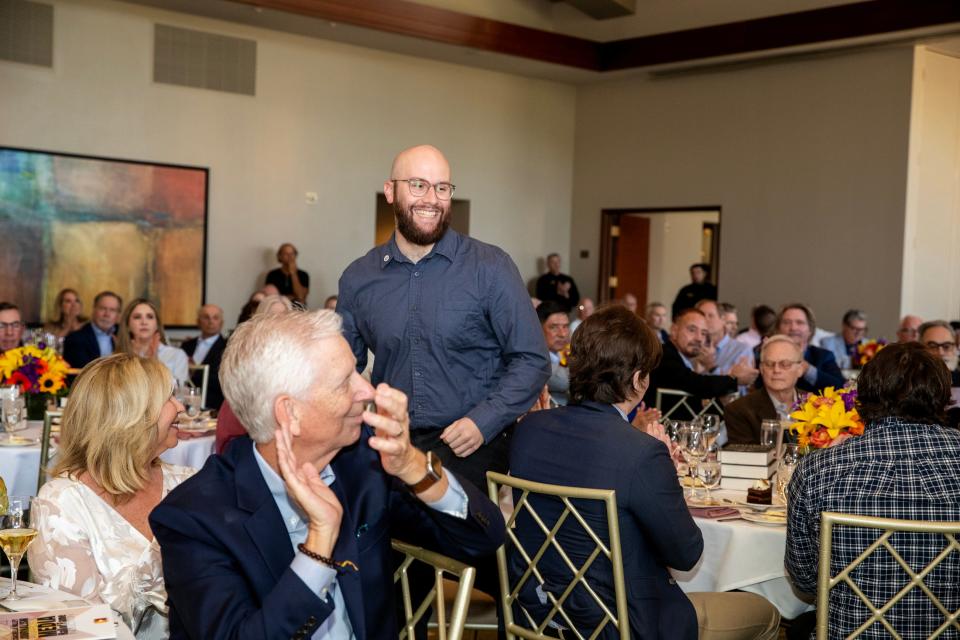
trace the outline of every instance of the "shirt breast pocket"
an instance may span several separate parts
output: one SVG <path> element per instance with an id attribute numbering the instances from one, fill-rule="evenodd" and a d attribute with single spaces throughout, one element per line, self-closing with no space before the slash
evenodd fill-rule
<path id="1" fill-rule="evenodd" d="M 490 330 L 479 298 L 474 292 L 464 291 L 452 292 L 439 305 L 436 323 L 436 328 L 438 336 L 445 348 L 456 351 L 461 351 L 482 347 L 485 341 L 489 339 Z"/>

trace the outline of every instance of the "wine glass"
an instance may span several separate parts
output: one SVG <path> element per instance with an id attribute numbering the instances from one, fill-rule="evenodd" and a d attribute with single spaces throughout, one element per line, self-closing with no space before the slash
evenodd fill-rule
<path id="1" fill-rule="evenodd" d="M 710 490 L 718 487 L 721 479 L 721 464 L 716 460 L 704 460 L 698 466 L 698 476 L 703 483 L 706 489 L 706 501 L 709 505 L 712 501 Z"/>
<path id="2" fill-rule="evenodd" d="M 698 475 L 697 468 L 700 461 L 706 456 L 707 452 L 706 440 L 703 429 L 698 425 L 691 423 L 687 423 L 679 428 L 681 452 L 688 465 L 692 482 L 690 497 L 695 499 L 696 495 L 696 482 Z"/>
<path id="3" fill-rule="evenodd" d="M 3 422 L 8 441 L 13 441 L 13 433 L 22 429 L 26 426 L 23 422 L 24 403 L 22 397 L 11 397 L 8 395 L 3 397 L 2 404 Z"/>
<path id="4" fill-rule="evenodd" d="M 0 603 L 20 599 L 24 596 L 17 594 L 17 575 L 21 559 L 27 548 L 37 535 L 36 529 L 30 526 L 32 517 L 31 502 L 32 498 L 26 497 L 10 497 L 8 501 L 8 507 L 4 513 L 0 513 L 0 545 L 11 566 L 11 590 Z"/>
<path id="5" fill-rule="evenodd" d="M 720 432 L 720 416 L 713 414 L 703 414 L 696 420 L 703 429 L 706 441 L 706 445 L 708 452 L 712 451 L 716 452 L 716 442 Z"/>
<path id="6" fill-rule="evenodd" d="M 776 483 L 778 496 L 785 506 L 787 503 L 788 489 L 790 481 L 799 461 L 799 452 L 796 443 L 786 443 L 783 447 L 777 470 L 777 478 Z"/>
<path id="7" fill-rule="evenodd" d="M 781 428 L 780 421 L 776 419 L 763 419 L 761 423 L 761 435 L 760 444 L 771 449 L 776 446 L 778 433 Z"/>
<path id="8" fill-rule="evenodd" d="M 188 386 L 183 391 L 183 399 L 182 401 L 185 407 L 187 416 L 192 419 L 196 419 L 200 415 L 201 409 L 201 389 L 195 386 Z"/>

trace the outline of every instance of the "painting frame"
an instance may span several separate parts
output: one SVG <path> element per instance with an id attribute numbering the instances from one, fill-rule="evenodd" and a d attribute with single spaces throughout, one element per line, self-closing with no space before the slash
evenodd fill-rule
<path id="1" fill-rule="evenodd" d="M 0 145 L 0 271 L 18 274 L 15 278 L 0 278 L 0 299 L 19 304 L 24 321 L 33 327 L 51 319 L 53 300 L 61 287 L 78 289 L 87 315 L 91 313 L 94 294 L 105 289 L 115 291 L 126 301 L 142 296 L 158 302 L 166 328 L 176 329 L 195 327 L 196 309 L 206 301 L 210 171 L 208 167 Z M 79 280 L 80 287 L 70 282 L 69 277 Z"/>

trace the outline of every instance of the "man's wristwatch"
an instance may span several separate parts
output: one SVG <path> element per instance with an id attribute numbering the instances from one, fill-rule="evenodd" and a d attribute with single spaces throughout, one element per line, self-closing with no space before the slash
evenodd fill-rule
<path id="1" fill-rule="evenodd" d="M 414 484 L 407 484 L 408 488 L 415 494 L 424 492 L 442 479 L 443 470 L 441 461 L 439 457 L 434 455 L 433 452 L 426 452 L 426 474 L 423 479 Z"/>

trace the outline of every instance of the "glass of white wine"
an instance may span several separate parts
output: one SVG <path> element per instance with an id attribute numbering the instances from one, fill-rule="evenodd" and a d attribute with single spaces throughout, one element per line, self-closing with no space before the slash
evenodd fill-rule
<path id="1" fill-rule="evenodd" d="M 2 406 L 3 424 L 7 440 L 13 443 L 14 437 L 14 433 L 22 429 L 26 426 L 23 422 L 24 406 L 24 400 L 20 397 L 13 397 L 5 396 L 2 400 Z"/>
<path id="2" fill-rule="evenodd" d="M 21 560 L 27 548 L 37 535 L 37 530 L 31 526 L 31 520 L 33 513 L 31 506 L 32 497 L 10 497 L 8 501 L 8 508 L 0 516 L 0 545 L 11 566 L 11 590 L 0 603 L 24 598 L 17 593 L 17 574 Z"/>

